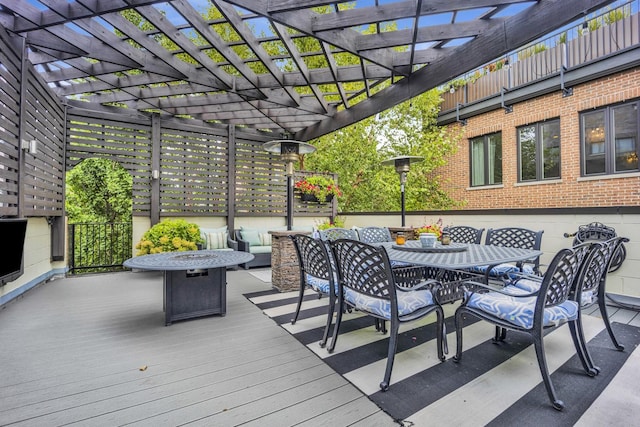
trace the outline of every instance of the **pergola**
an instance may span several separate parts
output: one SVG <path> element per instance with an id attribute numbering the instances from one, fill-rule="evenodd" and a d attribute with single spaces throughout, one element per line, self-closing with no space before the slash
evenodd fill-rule
<path id="1" fill-rule="evenodd" d="M 173 0 L 0 0 L 0 24 L 21 43 L 26 56 L 47 84 L 69 105 L 98 112 L 131 111 L 197 119 L 211 123 L 264 130 L 306 141 L 341 128 L 389 108 L 444 83 L 609 4 L 612 0 L 435 0 L 359 0 L 347 3 L 321 0 Z"/>

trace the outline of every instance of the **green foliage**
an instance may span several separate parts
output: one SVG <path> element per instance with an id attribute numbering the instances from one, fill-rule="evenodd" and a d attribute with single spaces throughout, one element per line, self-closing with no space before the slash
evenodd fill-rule
<path id="1" fill-rule="evenodd" d="M 345 224 L 344 219 L 340 217 L 336 217 L 332 223 L 330 220 L 328 220 L 319 223 L 316 227 L 319 230 L 325 230 L 331 228 L 344 228 Z"/>
<path id="2" fill-rule="evenodd" d="M 138 250 L 137 255 L 141 255 L 168 252 L 196 250 L 198 243 L 203 243 L 200 234 L 199 226 L 181 219 L 165 220 L 155 225 L 145 232 L 140 241 L 136 246 Z"/>
<path id="3" fill-rule="evenodd" d="M 66 174 L 66 208 L 70 223 L 93 222 L 103 223 L 108 222 L 130 222 L 132 214 L 132 178 L 128 172 L 117 163 L 107 159 L 92 158 L 84 160 Z"/>
<path id="4" fill-rule="evenodd" d="M 543 43 L 539 43 L 537 44 L 529 47 L 520 51 L 519 51 L 517 55 L 519 60 L 523 60 L 541 52 L 547 50 L 547 46 Z"/>
<path id="5" fill-rule="evenodd" d="M 385 159 L 400 155 L 424 156 L 425 162 L 412 164 L 406 187 L 406 207 L 410 210 L 445 209 L 455 206 L 456 202 L 440 189 L 440 177 L 433 171 L 446 164 L 446 158 L 456 151 L 459 136 L 447 133 L 446 129 L 438 127 L 436 122 L 440 98 L 437 90 L 432 90 L 394 107 L 377 116 L 368 118 L 313 141 L 318 151 L 305 159 L 307 169 L 334 173 L 338 174 L 340 187 L 343 193 L 339 206 L 341 212 L 376 211 L 400 210 L 400 191 L 399 178 L 393 167 L 385 167 L 380 164 Z"/>

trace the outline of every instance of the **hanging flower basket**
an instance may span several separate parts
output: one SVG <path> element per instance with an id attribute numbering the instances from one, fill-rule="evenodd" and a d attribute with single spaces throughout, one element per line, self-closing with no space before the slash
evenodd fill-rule
<path id="1" fill-rule="evenodd" d="M 333 179 L 325 176 L 316 175 L 314 176 L 310 176 L 296 182 L 295 181 L 294 188 L 299 192 L 302 201 L 307 202 L 328 203 L 332 201 L 335 196 L 341 196 L 342 192 L 335 183 Z"/>
<path id="2" fill-rule="evenodd" d="M 317 197 L 313 194 L 307 193 L 301 193 L 301 200 L 304 202 L 318 202 L 318 201 Z"/>

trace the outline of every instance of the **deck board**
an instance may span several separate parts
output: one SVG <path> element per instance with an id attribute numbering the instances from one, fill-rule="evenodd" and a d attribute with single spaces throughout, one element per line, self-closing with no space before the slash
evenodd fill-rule
<path id="1" fill-rule="evenodd" d="M 3 379 L 0 385 L 0 424 L 13 423 L 26 426 L 71 424 L 82 425 L 175 425 L 189 423 L 196 425 L 230 425 L 251 422 L 262 425 L 282 425 L 283 419 L 292 424 L 320 425 L 324 419 L 342 420 L 332 425 L 345 425 L 368 419 L 375 425 L 398 425 L 363 394 L 243 297 L 244 293 L 268 290 L 272 287 L 243 271 L 228 271 L 227 315 L 177 322 L 166 328 L 162 308 L 162 275 L 156 272 L 129 272 L 69 278 L 52 281 L 29 292 L 0 311 L 0 353 Z"/>
<path id="2" fill-rule="evenodd" d="M 166 328 L 162 308 L 162 275 L 156 272 L 129 272 L 61 279 L 36 288 L 0 311 L 0 357 L 2 361 L 2 381 L 0 385 L 0 425 L 33 426 L 69 425 L 95 426 L 131 424 L 140 426 L 179 425 L 203 426 L 244 424 L 266 426 L 300 425 L 305 426 L 398 426 L 395 422 L 355 387 L 328 367 L 310 348 L 305 347 L 244 297 L 244 293 L 270 290 L 270 285 L 241 270 L 228 272 L 228 294 L 227 315 L 177 322 Z M 612 320 L 640 326 L 640 314 L 609 306 Z M 599 317 L 597 308 L 593 307 L 584 313 Z"/>

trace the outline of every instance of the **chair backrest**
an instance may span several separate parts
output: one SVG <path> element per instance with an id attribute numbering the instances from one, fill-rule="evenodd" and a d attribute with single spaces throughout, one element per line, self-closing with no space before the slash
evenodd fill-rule
<path id="1" fill-rule="evenodd" d="M 614 255 L 619 248 L 624 242 L 628 242 L 628 238 L 618 237 L 613 238 L 594 244 L 593 255 L 585 268 L 585 273 L 581 280 L 581 291 L 585 292 L 589 291 L 596 294 L 601 286 L 604 286 L 605 281 L 611 265 L 614 260 Z"/>
<path id="2" fill-rule="evenodd" d="M 565 302 L 570 297 L 586 271 L 585 267 L 588 260 L 592 253 L 592 243 L 589 242 L 569 249 L 562 249 L 555 255 L 543 277 L 536 306 L 536 311 L 534 315 L 534 324 L 543 325 L 543 320 L 544 308 L 561 304 Z"/>
<path id="3" fill-rule="evenodd" d="M 337 267 L 339 281 L 342 287 L 350 289 L 362 295 L 382 300 L 390 301 L 392 313 L 397 313 L 397 304 L 394 280 L 388 256 L 384 248 L 374 246 L 354 240 L 340 239 L 330 243 Z"/>
<path id="4" fill-rule="evenodd" d="M 480 244 L 484 230 L 484 228 L 476 228 L 468 226 L 450 226 L 443 229 L 444 232 L 448 232 L 451 238 L 451 242 L 464 243 L 471 243 Z"/>
<path id="5" fill-rule="evenodd" d="M 617 236 L 615 229 L 598 222 L 593 222 L 589 224 L 579 226 L 578 230 L 575 234 L 573 242 L 574 246 L 589 240 L 604 241 L 611 239 Z"/>
<path id="6" fill-rule="evenodd" d="M 358 228 L 359 241 L 366 243 L 370 243 L 391 242 L 392 238 L 390 231 L 387 227 L 383 227 L 369 226 L 369 227 Z"/>
<path id="7" fill-rule="evenodd" d="M 588 224 L 579 226 L 578 231 L 572 234 L 565 234 L 565 237 L 574 237 L 573 245 L 576 245 L 586 241 L 607 241 L 618 236 L 615 229 L 598 222 L 593 222 Z M 626 257 L 626 249 L 623 242 L 619 242 L 615 251 L 612 256 L 608 272 L 613 272 L 620 268 Z"/>
<path id="8" fill-rule="evenodd" d="M 298 234 L 290 236 L 293 241 L 298 257 L 301 275 L 301 279 L 303 282 L 305 273 L 321 279 L 327 280 L 333 285 L 334 274 L 330 274 L 332 270 L 329 252 L 326 242 L 313 238 L 307 235 Z M 329 289 L 334 289 L 331 285 Z"/>
<path id="9" fill-rule="evenodd" d="M 345 239 L 358 240 L 358 235 L 356 231 L 351 229 L 341 228 L 336 227 L 319 231 L 320 239 L 327 241 L 334 241 L 340 239 Z"/>
<path id="10" fill-rule="evenodd" d="M 506 247 L 510 247 L 535 250 L 540 250 L 543 230 L 536 231 L 528 229 L 516 227 L 504 227 L 506 228 L 488 229 L 485 240 L 485 244 Z M 534 271 L 538 272 L 539 268 L 540 256 L 536 258 L 524 261 L 524 263 L 533 264 Z"/>

